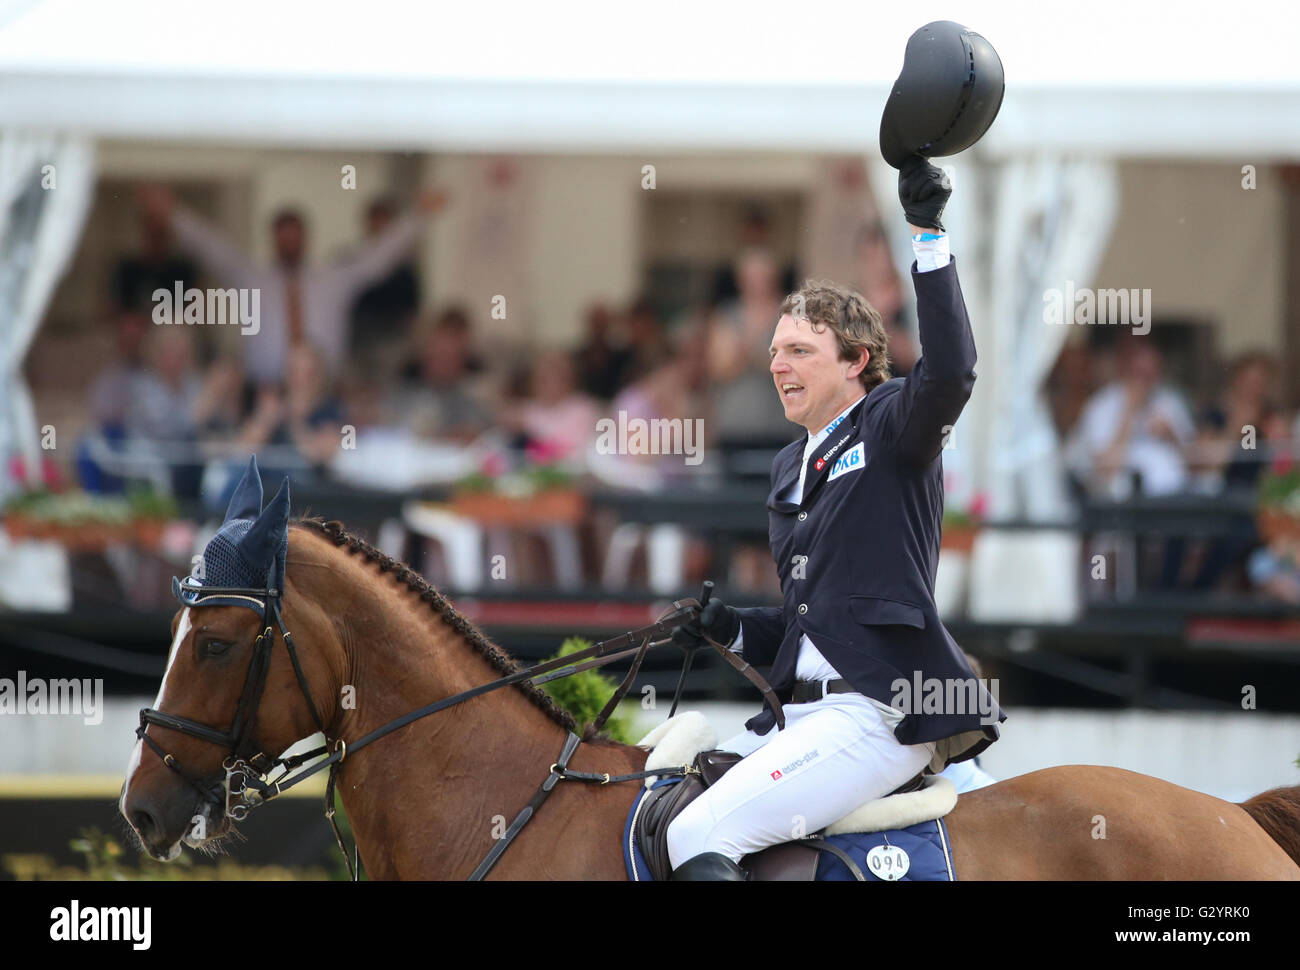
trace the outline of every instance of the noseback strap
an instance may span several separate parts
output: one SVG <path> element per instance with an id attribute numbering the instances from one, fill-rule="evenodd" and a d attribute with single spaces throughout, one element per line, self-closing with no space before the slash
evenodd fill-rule
<path id="1" fill-rule="evenodd" d="M 234 737 L 229 733 L 220 731 L 194 721 L 152 709 L 145 709 L 140 712 L 140 728 L 137 734 L 142 737 L 147 737 L 143 730 L 150 724 L 176 731 L 225 747 L 234 747 Z"/>

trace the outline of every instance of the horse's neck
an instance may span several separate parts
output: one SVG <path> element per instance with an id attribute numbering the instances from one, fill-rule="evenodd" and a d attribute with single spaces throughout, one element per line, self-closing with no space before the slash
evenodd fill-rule
<path id="1" fill-rule="evenodd" d="M 559 753 L 566 731 L 515 688 L 505 687 L 406 725 L 346 760 L 340 770 L 339 790 L 368 873 L 372 878 L 454 878 L 469 873 L 535 791 Z M 355 707 L 342 709 L 336 735 L 350 741 L 433 701 L 497 679 L 501 674 L 481 654 L 422 605 L 413 610 L 404 596 L 396 603 L 377 600 L 347 616 L 349 669 L 344 681 L 354 688 Z M 633 749 L 602 748 L 616 760 L 615 771 L 634 761 Z"/>

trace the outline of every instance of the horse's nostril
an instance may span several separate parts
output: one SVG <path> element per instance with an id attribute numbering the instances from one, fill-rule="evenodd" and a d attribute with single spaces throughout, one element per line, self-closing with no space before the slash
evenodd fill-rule
<path id="1" fill-rule="evenodd" d="M 148 811 L 141 809 L 136 809 L 130 816 L 133 825 L 142 839 L 147 840 L 151 838 L 158 829 L 156 821 Z"/>

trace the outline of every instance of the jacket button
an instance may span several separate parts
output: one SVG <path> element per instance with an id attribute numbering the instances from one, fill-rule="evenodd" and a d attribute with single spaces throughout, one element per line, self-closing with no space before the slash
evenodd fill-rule
<path id="1" fill-rule="evenodd" d="M 797 610 L 799 614 L 806 614 L 808 610 L 807 604 L 799 604 Z"/>
<path id="2" fill-rule="evenodd" d="M 808 515 L 806 511 L 801 511 L 797 517 L 799 521 L 803 521 L 807 519 L 807 515 Z"/>

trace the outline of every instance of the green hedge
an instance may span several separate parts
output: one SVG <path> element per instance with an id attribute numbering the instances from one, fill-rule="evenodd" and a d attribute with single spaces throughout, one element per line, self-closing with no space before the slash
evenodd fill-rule
<path id="1" fill-rule="evenodd" d="M 572 715 L 581 728 L 593 722 L 617 687 L 619 680 L 592 669 L 542 684 L 541 689 L 551 696 L 557 704 Z M 635 743 L 632 725 L 627 717 L 616 709 L 603 728 L 609 736 L 624 743 Z M 566 656 L 590 647 L 592 643 L 581 638 L 571 637 L 564 642 L 559 651 L 548 660 Z"/>

